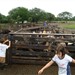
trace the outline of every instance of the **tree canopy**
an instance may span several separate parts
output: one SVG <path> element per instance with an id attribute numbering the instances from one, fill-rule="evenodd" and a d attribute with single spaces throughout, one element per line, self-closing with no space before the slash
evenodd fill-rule
<path id="1" fill-rule="evenodd" d="M 13 8 L 10 12 L 9 10 L 9 15 L 7 16 L 9 16 L 11 20 L 15 22 L 15 21 L 18 22 L 24 23 L 25 20 L 28 20 L 28 14 L 29 12 L 27 11 L 29 10 L 23 7 L 19 7 L 14 9 Z"/>
<path id="2" fill-rule="evenodd" d="M 32 22 L 36 22 L 37 23 L 41 21 L 43 22 L 44 21 L 50 21 L 48 22 L 55 21 L 71 21 L 69 20 L 74 21 L 75 21 L 75 16 L 72 16 L 72 13 L 65 11 L 58 14 L 56 18 L 55 15 L 51 13 L 47 12 L 46 12 L 43 10 L 38 8 L 34 8 L 29 10 L 26 8 L 22 7 L 18 7 L 16 8 L 15 8 L 9 11 L 7 16 L 3 15 L 0 13 L 0 23 L 24 23 L 25 21 Z"/>
<path id="3" fill-rule="evenodd" d="M 63 20 L 70 20 L 72 17 L 72 13 L 66 11 L 64 12 L 59 13 L 57 17 Z"/>

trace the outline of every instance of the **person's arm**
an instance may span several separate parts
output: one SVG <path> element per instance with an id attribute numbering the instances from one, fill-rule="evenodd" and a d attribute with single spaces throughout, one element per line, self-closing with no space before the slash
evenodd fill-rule
<path id="1" fill-rule="evenodd" d="M 9 46 L 8 44 L 9 48 L 11 45 L 11 41 L 9 41 Z"/>
<path id="2" fill-rule="evenodd" d="M 10 47 L 11 45 L 11 41 L 7 40 L 2 43 L 6 44 L 4 43 L 9 42 L 8 46 Z"/>
<path id="3" fill-rule="evenodd" d="M 75 59 L 72 59 L 72 63 L 75 63 Z"/>
<path id="4" fill-rule="evenodd" d="M 2 43 L 4 44 L 10 40 L 6 40 Z"/>
<path id="5" fill-rule="evenodd" d="M 55 62 L 51 60 L 51 61 L 46 64 L 42 69 L 38 71 L 38 75 L 41 75 L 45 69 L 51 66 L 51 65 Z"/>

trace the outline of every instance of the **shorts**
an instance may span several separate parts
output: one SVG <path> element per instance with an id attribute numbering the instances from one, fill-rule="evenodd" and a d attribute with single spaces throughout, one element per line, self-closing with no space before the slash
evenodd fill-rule
<path id="1" fill-rule="evenodd" d="M 5 57 L 0 57 L 0 63 L 5 63 Z"/>

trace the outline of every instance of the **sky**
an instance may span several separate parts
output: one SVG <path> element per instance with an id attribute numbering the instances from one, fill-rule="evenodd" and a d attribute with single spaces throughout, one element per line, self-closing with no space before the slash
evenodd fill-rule
<path id="1" fill-rule="evenodd" d="M 65 11 L 69 12 L 73 14 L 74 17 L 75 15 L 75 0 L 0 0 L 0 13 L 7 16 L 9 11 L 15 8 L 20 7 L 24 7 L 28 9 L 29 10 L 36 7 L 37 8 L 39 8 L 47 12 L 49 12 L 55 15 L 56 16 L 60 13 Z"/>

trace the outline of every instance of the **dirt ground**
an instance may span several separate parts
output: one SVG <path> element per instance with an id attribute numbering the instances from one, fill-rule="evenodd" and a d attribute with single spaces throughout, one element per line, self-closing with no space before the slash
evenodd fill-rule
<path id="1" fill-rule="evenodd" d="M 0 75 L 39 75 L 37 73 L 39 69 L 40 69 L 44 66 L 42 65 L 11 65 L 7 66 L 4 70 L 0 70 Z M 57 75 L 57 69 L 58 71 L 57 66 L 53 66 L 52 64 L 52 66 L 44 71 L 42 75 Z M 70 67 L 72 68 L 71 69 L 72 75 L 75 75 L 75 65 Z"/>
<path id="2" fill-rule="evenodd" d="M 8 65 L 4 70 L 0 70 L 0 75 L 38 75 L 37 72 L 45 65 L 23 65 L 15 64 L 13 65 Z M 52 66 L 44 71 L 42 75 L 59 75 L 57 73 L 58 69 L 56 65 L 52 65 Z M 71 71 L 72 75 L 75 75 L 75 65 L 71 65 Z"/>

